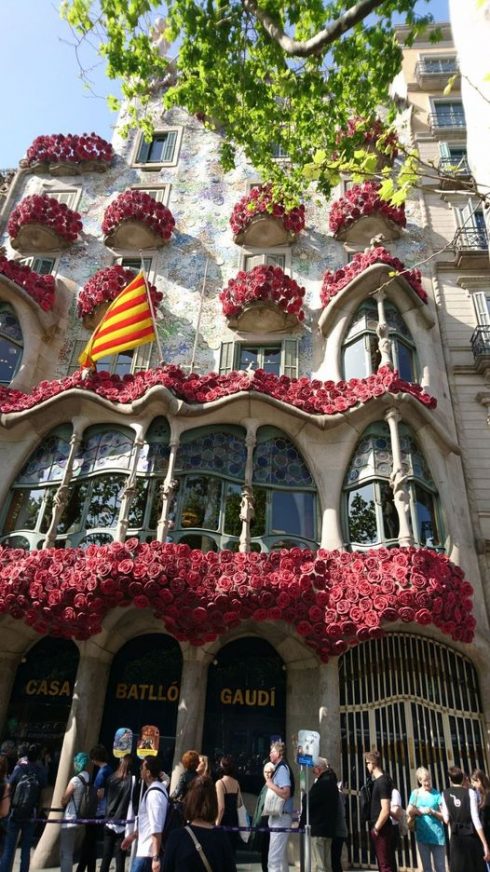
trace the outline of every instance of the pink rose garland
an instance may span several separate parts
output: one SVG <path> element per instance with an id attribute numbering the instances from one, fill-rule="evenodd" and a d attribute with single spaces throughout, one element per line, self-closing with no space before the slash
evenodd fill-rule
<path id="1" fill-rule="evenodd" d="M 358 252 L 348 264 L 334 272 L 328 270 L 324 275 L 321 293 L 321 301 L 323 306 L 327 306 L 330 300 L 371 265 L 379 262 L 393 267 L 393 271 L 402 273 L 404 278 L 411 286 L 423 302 L 427 303 L 428 296 L 422 285 L 420 270 L 415 268 L 407 270 L 402 262 L 383 247 L 379 246 L 363 252 Z"/>
<path id="2" fill-rule="evenodd" d="M 84 640 L 100 632 L 105 617 L 113 607 L 149 608 L 175 638 L 198 646 L 210 642 L 245 620 L 281 620 L 292 626 L 324 662 L 360 641 L 381 636 L 385 625 L 395 621 L 424 625 L 431 623 L 455 641 L 472 642 L 476 622 L 472 614 L 472 588 L 459 569 L 447 557 L 430 550 L 411 548 L 377 549 L 366 552 L 308 551 L 296 548 L 267 553 L 200 552 L 186 545 L 143 543 L 131 538 L 127 543 L 29 552 L 0 547 L 0 612 L 24 621 L 40 633 Z"/>
<path id="3" fill-rule="evenodd" d="M 102 225 L 103 234 L 107 235 L 116 228 L 123 220 L 132 219 L 143 223 L 163 240 L 168 241 L 171 237 L 172 231 L 175 225 L 175 221 L 170 210 L 161 203 L 156 201 L 152 196 L 143 191 L 137 190 L 129 190 L 119 195 L 106 209 Z"/>
<path id="4" fill-rule="evenodd" d="M 79 135 L 65 134 L 42 135 L 37 137 L 27 151 L 26 160 L 27 167 L 39 163 L 56 163 L 60 162 L 79 163 L 83 161 L 101 161 L 110 164 L 114 153 L 112 145 L 93 132 Z"/>
<path id="5" fill-rule="evenodd" d="M 279 377 L 261 370 L 251 372 L 235 371 L 222 376 L 212 372 L 202 376 L 196 373 L 186 374 L 178 366 L 167 366 L 120 377 L 103 371 L 93 373 L 83 380 L 80 369 L 62 380 L 42 381 L 28 394 L 0 386 L 0 411 L 6 414 L 32 408 L 59 394 L 75 389 L 91 392 L 114 403 L 127 404 L 143 397 L 150 388 L 157 386 L 164 387 L 189 404 L 204 404 L 245 391 L 262 394 L 314 415 L 331 415 L 345 412 L 359 404 L 389 393 L 405 393 L 414 397 L 422 404 L 433 410 L 436 406 L 436 400 L 424 391 L 420 385 L 402 380 L 396 372 L 385 366 L 367 378 L 336 382 L 330 381 L 311 380 L 305 377 L 294 379 L 284 376 Z"/>
<path id="6" fill-rule="evenodd" d="M 243 232 L 248 226 L 253 217 L 262 214 L 269 214 L 281 220 L 285 229 L 296 236 L 305 228 L 305 208 L 302 204 L 289 210 L 281 203 L 273 202 L 272 185 L 266 184 L 253 187 L 249 193 L 242 197 L 234 207 L 230 221 L 231 228 L 235 236 Z"/>
<path id="7" fill-rule="evenodd" d="M 302 306 L 305 293 L 305 288 L 298 285 L 293 279 L 286 275 L 280 267 L 271 265 L 255 266 L 251 271 L 240 271 L 235 278 L 229 280 L 228 285 L 220 292 L 219 297 L 222 304 L 223 312 L 226 317 L 233 317 L 238 315 L 248 306 L 256 302 L 263 301 L 272 302 L 286 313 L 293 314 L 300 320 L 304 320 L 304 312 Z"/>
<path id="8" fill-rule="evenodd" d="M 51 275 L 40 275 L 36 273 L 28 266 L 13 260 L 8 260 L 6 257 L 0 256 L 0 273 L 24 290 L 44 311 L 48 311 L 53 308 L 55 296 L 55 278 Z"/>
<path id="9" fill-rule="evenodd" d="M 379 193 L 380 186 L 377 182 L 368 181 L 352 187 L 345 194 L 332 204 L 329 219 L 329 227 L 334 234 L 349 227 L 364 216 L 378 213 L 401 227 L 407 226 L 404 206 L 397 207 L 393 206 L 388 202 L 380 198 Z"/>
<path id="10" fill-rule="evenodd" d="M 20 228 L 31 223 L 39 223 L 54 230 L 59 237 L 70 243 L 76 240 L 83 227 L 80 214 L 72 210 L 65 203 L 60 203 L 54 198 L 44 195 L 33 194 L 24 198 L 12 212 L 7 225 L 7 229 L 11 238 L 15 240 L 19 232 Z"/>

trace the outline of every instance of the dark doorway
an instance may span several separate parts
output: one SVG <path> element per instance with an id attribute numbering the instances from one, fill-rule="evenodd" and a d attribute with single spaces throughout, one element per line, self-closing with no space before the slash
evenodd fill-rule
<path id="1" fill-rule="evenodd" d="M 129 728 L 134 732 L 133 753 L 136 746 L 135 740 L 142 726 L 155 725 L 160 729 L 159 755 L 165 771 L 170 772 L 172 767 L 182 666 L 182 656 L 178 643 L 167 634 L 149 634 L 136 637 L 125 644 L 114 657 L 105 701 L 101 740 L 110 752 L 113 746 L 113 740 L 116 729 L 123 727 Z"/>
<path id="2" fill-rule="evenodd" d="M 209 667 L 203 745 L 204 752 L 216 763 L 224 752 L 233 756 L 242 790 L 258 794 L 263 785 L 262 766 L 268 756 L 271 738 L 285 738 L 286 702 L 286 673 L 283 661 L 270 644 L 262 639 L 250 637 L 230 643 L 220 650 L 215 660 Z"/>

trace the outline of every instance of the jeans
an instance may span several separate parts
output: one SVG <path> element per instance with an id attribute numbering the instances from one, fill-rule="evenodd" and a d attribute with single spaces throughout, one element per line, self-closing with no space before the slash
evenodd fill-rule
<path id="1" fill-rule="evenodd" d="M 291 827 L 292 817 L 290 813 L 272 817 L 271 815 L 268 820 L 268 825 L 270 829 L 270 840 L 268 858 L 268 872 L 288 872 L 288 865 L 287 850 L 289 835 L 288 833 L 275 833 L 274 830 L 279 827 Z"/>
<path id="2" fill-rule="evenodd" d="M 63 827 L 62 825 L 60 832 L 60 872 L 72 872 L 75 841 L 77 833 L 81 827 L 75 826 Z"/>
<path id="3" fill-rule="evenodd" d="M 312 856 L 312 872 L 332 872 L 331 853 L 332 838 L 322 837 L 317 837 L 311 836 Z"/>
<path id="4" fill-rule="evenodd" d="M 124 831 L 118 833 L 108 827 L 104 828 L 103 850 L 102 861 L 100 867 L 99 872 L 108 872 L 112 858 L 114 855 L 116 867 L 116 872 L 124 872 L 125 864 L 127 853 L 121 850 L 121 843 L 124 837 Z"/>
<path id="5" fill-rule="evenodd" d="M 423 870 L 423 872 L 433 872 L 432 863 L 432 859 L 434 866 L 434 872 L 445 872 L 445 862 L 446 850 L 445 845 L 430 844 L 417 841 L 417 845 L 419 852 Z"/>
<path id="6" fill-rule="evenodd" d="M 152 857 L 138 857 L 136 856 L 133 860 L 130 872 L 151 872 L 152 868 Z"/>
<path id="7" fill-rule="evenodd" d="M 5 838 L 4 849 L 0 863 L 0 872 L 11 872 L 14 860 L 19 833 L 21 833 L 20 845 L 21 849 L 21 853 L 20 872 L 28 872 L 30 863 L 30 853 L 33 842 L 36 824 L 35 820 L 30 820 L 22 822 L 15 821 L 10 817 L 8 821 Z"/>
<path id="8" fill-rule="evenodd" d="M 76 872 L 96 872 L 97 850 L 97 840 L 100 829 L 100 826 L 95 824 L 84 824 L 85 829 L 84 836 L 80 850 L 80 855 L 77 867 Z"/>
<path id="9" fill-rule="evenodd" d="M 389 820 L 375 836 L 374 830 L 371 830 L 371 839 L 374 849 L 378 865 L 379 872 L 395 872 L 396 868 L 396 862 L 394 848 L 394 837 L 393 826 Z"/>

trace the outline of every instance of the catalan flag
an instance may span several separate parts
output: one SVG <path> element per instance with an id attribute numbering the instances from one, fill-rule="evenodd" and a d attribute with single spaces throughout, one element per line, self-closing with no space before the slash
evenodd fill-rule
<path id="1" fill-rule="evenodd" d="M 113 301 L 97 327 L 79 358 L 79 362 L 83 368 L 94 368 L 97 360 L 104 357 L 117 354 L 122 351 L 133 349 L 146 343 L 153 341 L 156 337 L 153 315 L 147 293 L 144 275 L 141 271 L 118 295 Z"/>

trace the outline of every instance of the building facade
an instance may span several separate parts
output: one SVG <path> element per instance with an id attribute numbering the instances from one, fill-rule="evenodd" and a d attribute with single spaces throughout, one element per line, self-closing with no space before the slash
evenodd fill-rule
<path id="1" fill-rule="evenodd" d="M 148 145 L 138 133 L 109 145 L 95 137 L 44 137 L 33 144 L 4 196 L 5 257 L 0 258 L 1 489 L 1 717 L 4 738 L 40 740 L 48 755 L 55 807 L 70 777 L 72 754 L 102 739 L 110 748 L 116 728 L 158 727 L 164 766 L 174 771 L 184 750 L 194 747 L 214 757 L 225 751 L 236 756 L 243 790 L 257 794 L 271 736 L 282 736 L 291 748 L 299 729 L 319 730 L 322 750 L 347 784 L 351 863 L 369 868 L 367 836 L 358 823 L 358 791 L 364 780 L 363 751 L 378 746 L 406 798 L 419 765 L 429 765 L 442 787 L 448 763 L 486 768 L 490 712 L 487 588 L 489 526 L 487 358 L 478 351 L 479 330 L 488 323 L 488 259 L 484 226 L 473 203 L 465 158 L 465 121 L 457 88 L 444 98 L 445 80 L 458 64 L 447 26 L 442 44 L 417 42 L 407 51 L 396 91 L 400 108 L 399 137 L 406 146 L 417 145 L 426 168 L 404 211 L 383 205 L 372 182 L 357 188 L 347 180 L 330 203 L 305 195 L 304 207 L 286 212 L 247 163 L 224 175 L 218 161 L 219 137 L 182 111 L 155 112 L 155 135 Z M 99 361 L 97 374 L 81 375 L 77 358 L 110 302 L 143 262 L 155 307 L 159 342 Z M 48 826 L 37 849 L 36 867 L 48 864 L 58 828 Z M 414 867 L 414 846 L 407 841 L 400 851 L 400 868 Z"/>

